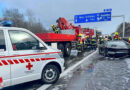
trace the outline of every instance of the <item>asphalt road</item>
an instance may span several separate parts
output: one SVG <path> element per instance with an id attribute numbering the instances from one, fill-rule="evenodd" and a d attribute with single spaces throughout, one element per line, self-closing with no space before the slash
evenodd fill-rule
<path id="1" fill-rule="evenodd" d="M 82 65 L 77 69 L 71 72 L 67 75 L 59 80 L 58 82 L 47 89 L 48 90 L 130 90 L 130 58 L 107 58 L 102 56 L 97 53 L 90 58 L 90 59 L 92 62 L 88 65 L 84 63 L 83 65 Z"/>
<path id="2" fill-rule="evenodd" d="M 86 50 L 85 52 L 81 53 L 78 55 L 78 52 L 76 50 L 72 50 L 71 55 L 69 58 L 65 58 L 66 68 L 66 69 L 73 65 L 74 64 L 75 64 L 79 61 L 83 59 L 83 58 L 87 56 L 93 52 L 95 51 Z M 13 86 L 2 89 L 3 90 L 35 90 L 43 85 L 40 81 L 41 80 L 35 80 L 37 81 L 28 82 L 26 83 Z"/>

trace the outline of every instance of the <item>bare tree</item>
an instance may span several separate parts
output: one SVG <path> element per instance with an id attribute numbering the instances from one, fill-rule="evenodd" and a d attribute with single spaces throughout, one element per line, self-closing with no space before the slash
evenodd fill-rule
<path id="1" fill-rule="evenodd" d="M 33 32 L 34 33 L 42 33 L 46 32 L 46 31 L 41 22 L 39 21 L 41 20 L 37 20 L 33 14 L 32 11 L 28 10 L 27 11 L 27 15 L 26 15 L 22 13 L 17 9 L 6 9 L 3 13 L 4 20 L 5 19 L 9 19 L 13 21 L 14 22 L 14 26 L 17 27 L 25 28 Z"/>
<path id="2" fill-rule="evenodd" d="M 130 36 L 129 32 L 130 34 L 130 23 L 126 22 L 125 23 L 125 37 L 129 37 Z M 123 28 L 123 23 L 121 23 L 118 27 L 116 31 L 119 32 L 120 36 L 122 36 Z"/>

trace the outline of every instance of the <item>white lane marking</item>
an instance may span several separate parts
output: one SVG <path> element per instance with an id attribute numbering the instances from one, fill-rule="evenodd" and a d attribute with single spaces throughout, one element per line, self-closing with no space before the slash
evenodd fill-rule
<path id="1" fill-rule="evenodd" d="M 37 89 L 38 90 L 45 90 L 51 86 L 53 84 L 46 84 L 48 85 L 44 85 Z"/>
<path id="2" fill-rule="evenodd" d="M 66 75 L 77 67 L 85 61 L 87 60 L 85 59 L 88 59 L 95 54 L 98 50 L 96 50 L 96 51 L 92 53 L 77 63 L 65 70 L 60 76 L 60 78 L 64 77 Z M 44 85 L 37 89 L 38 90 L 45 90 L 51 86 L 52 85 L 54 84 L 46 84 L 48 85 Z"/>

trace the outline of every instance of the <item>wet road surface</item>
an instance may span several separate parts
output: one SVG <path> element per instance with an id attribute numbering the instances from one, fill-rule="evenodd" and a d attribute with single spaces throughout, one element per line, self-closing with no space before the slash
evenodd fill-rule
<path id="1" fill-rule="evenodd" d="M 78 68 L 78 69 L 71 72 L 66 76 L 65 77 L 60 79 L 57 83 L 53 85 L 49 88 L 46 90 L 130 90 L 130 58 L 115 58 L 117 59 L 110 58 L 106 58 L 102 56 L 100 56 L 97 52 L 90 60 L 92 61 L 89 65 L 85 64 L 85 63 Z"/>
<path id="2" fill-rule="evenodd" d="M 40 81 L 41 80 L 38 80 L 34 81 L 26 83 L 13 86 L 2 89 L 3 90 L 35 90 L 43 85 Z M 95 51 L 86 50 L 88 51 L 81 53 L 79 56 L 78 53 L 76 50 L 72 50 L 71 55 L 69 58 L 65 58 L 66 68 L 67 69 L 68 68 L 82 59 L 93 52 Z"/>

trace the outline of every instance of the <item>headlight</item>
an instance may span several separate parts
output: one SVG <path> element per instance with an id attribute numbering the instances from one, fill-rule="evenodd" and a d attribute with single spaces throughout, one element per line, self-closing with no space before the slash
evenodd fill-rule
<path id="1" fill-rule="evenodd" d="M 61 58 L 63 58 L 63 54 L 62 53 L 58 53 Z"/>

